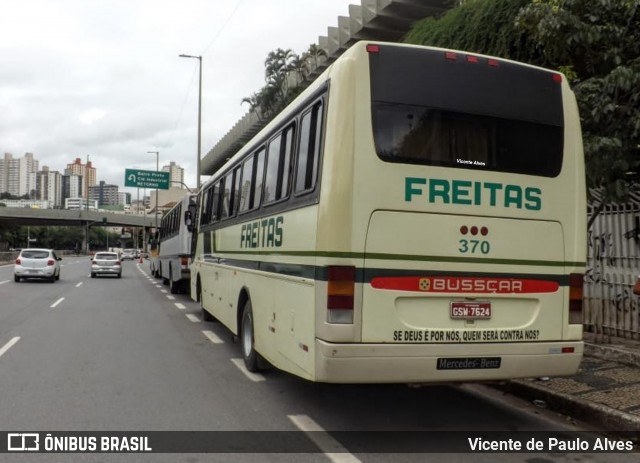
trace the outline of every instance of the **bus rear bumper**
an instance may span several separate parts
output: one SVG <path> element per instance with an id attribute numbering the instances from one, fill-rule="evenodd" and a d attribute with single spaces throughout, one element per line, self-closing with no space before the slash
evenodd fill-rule
<path id="1" fill-rule="evenodd" d="M 493 381 L 527 377 L 562 376 L 574 374 L 578 370 L 584 349 L 584 343 L 579 341 L 520 343 L 470 344 L 344 344 L 330 343 L 316 339 L 315 351 L 316 361 L 316 381 L 335 383 L 428 383 L 451 382 Z"/>

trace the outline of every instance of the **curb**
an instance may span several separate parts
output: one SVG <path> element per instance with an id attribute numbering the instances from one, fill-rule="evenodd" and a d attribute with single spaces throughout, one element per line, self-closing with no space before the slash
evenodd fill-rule
<path id="1" fill-rule="evenodd" d="M 630 350 L 609 345 L 593 344 L 585 341 L 585 346 L 584 355 L 608 361 L 620 363 L 634 367 L 640 367 L 640 353 L 633 350 Z"/>
<path id="2" fill-rule="evenodd" d="M 599 427 L 614 434 L 619 433 L 640 432 L 640 418 L 620 411 L 604 405 L 589 401 L 562 392 L 554 391 L 532 383 L 536 380 L 514 380 L 497 387 L 504 391 L 531 401 L 538 400 L 544 401 L 549 409 Z"/>

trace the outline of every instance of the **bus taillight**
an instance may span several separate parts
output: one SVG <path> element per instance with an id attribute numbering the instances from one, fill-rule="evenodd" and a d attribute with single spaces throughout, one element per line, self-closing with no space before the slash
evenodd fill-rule
<path id="1" fill-rule="evenodd" d="M 375 44 L 368 44 L 366 47 L 367 52 L 372 53 L 379 53 L 380 51 L 380 46 Z"/>
<path id="2" fill-rule="evenodd" d="M 582 324 L 583 291 L 584 278 L 584 274 L 570 274 L 569 279 L 569 324 Z"/>
<path id="3" fill-rule="evenodd" d="M 355 276 L 355 267 L 345 266 L 331 266 L 327 268 L 328 275 L 327 286 L 327 319 L 328 323 L 347 324 L 353 323 Z"/>

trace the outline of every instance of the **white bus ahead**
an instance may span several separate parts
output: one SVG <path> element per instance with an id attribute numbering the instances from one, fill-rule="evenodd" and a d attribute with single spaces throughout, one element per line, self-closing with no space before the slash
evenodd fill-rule
<path id="1" fill-rule="evenodd" d="M 457 51 L 396 44 L 361 42 L 351 47 L 308 88 L 209 179 L 200 192 L 197 243 L 192 271 L 191 297 L 200 302 L 206 318 L 218 320 L 239 337 L 246 366 L 253 371 L 269 364 L 308 380 L 341 383 L 469 381 L 572 374 L 577 370 L 583 351 L 581 318 L 582 282 L 586 258 L 586 199 L 582 143 L 576 101 L 564 77 L 559 73 L 506 60 Z"/>
<path id="2" fill-rule="evenodd" d="M 192 250 L 193 232 L 195 228 L 196 203 L 197 195 L 187 195 L 178 202 L 163 216 L 158 234 L 159 246 L 159 251 L 152 270 L 156 277 L 162 278 L 164 284 L 169 285 L 171 293 L 188 292 L 192 257 Z"/>

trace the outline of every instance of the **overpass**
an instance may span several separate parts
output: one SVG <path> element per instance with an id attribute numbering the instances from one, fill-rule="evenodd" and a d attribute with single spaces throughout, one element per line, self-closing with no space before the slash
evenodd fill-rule
<path id="1" fill-rule="evenodd" d="M 456 5 L 453 0 L 362 0 L 360 5 L 349 5 L 349 16 L 338 16 L 338 27 L 328 27 L 326 36 L 320 36 L 317 46 L 325 52 L 326 56 L 319 58 L 317 62 L 309 62 L 310 70 L 308 79 L 298 85 L 304 89 L 353 44 L 361 40 L 369 40 L 393 42 L 400 42 L 415 23 L 425 18 L 440 16 Z M 261 119 L 255 111 L 249 111 L 235 124 L 201 160 L 201 175 L 212 175 L 236 152 L 263 128 L 271 119 Z M 298 83 L 295 79 L 292 84 Z"/>
<path id="2" fill-rule="evenodd" d="M 124 214 L 103 211 L 83 210 L 46 209 L 24 208 L 18 208 L 0 207 L 0 225 L 31 226 L 57 225 L 58 226 L 84 226 L 99 223 L 106 226 L 143 227 L 147 229 L 155 227 L 155 218 L 151 216 Z"/>

